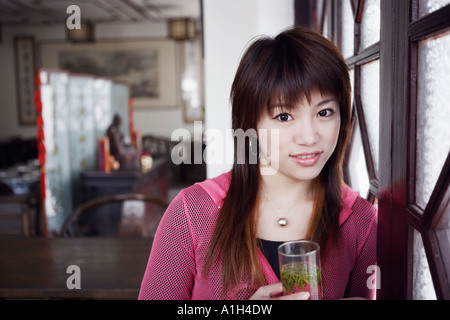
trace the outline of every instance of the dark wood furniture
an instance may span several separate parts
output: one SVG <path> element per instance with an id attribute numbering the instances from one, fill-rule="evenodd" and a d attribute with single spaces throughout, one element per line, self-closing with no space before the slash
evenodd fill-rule
<path id="1" fill-rule="evenodd" d="M 0 240 L 0 298 L 7 299 L 137 299 L 142 278 L 144 273 L 152 244 L 152 239 L 136 238 L 56 238 L 52 239 L 44 238 L 9 238 Z M 71 275 L 66 269 L 73 264 L 80 268 L 80 289 L 68 289 L 66 282 Z"/>
<path id="2" fill-rule="evenodd" d="M 184 142 L 174 141 L 166 137 L 151 135 L 144 135 L 142 138 L 142 150 L 151 154 L 153 157 L 158 158 L 162 157 L 168 159 L 169 165 L 169 179 L 172 183 L 179 184 L 190 184 L 196 182 L 202 181 L 206 179 L 206 164 L 203 160 L 201 163 L 196 163 L 196 160 L 194 156 L 194 150 L 198 150 L 199 147 L 196 142 L 192 141 L 189 143 L 184 144 Z M 173 149 L 176 146 L 175 154 L 177 154 L 179 150 L 178 148 L 181 143 L 183 146 L 183 157 L 186 157 L 182 163 L 176 164 L 171 160 Z M 202 142 L 201 149 L 202 156 L 207 145 Z"/>
<path id="3" fill-rule="evenodd" d="M 154 159 L 151 170 L 145 173 L 138 171 L 115 171 L 108 173 L 100 171 L 83 171 L 81 174 L 81 184 L 83 192 L 83 198 L 84 202 L 93 199 L 104 196 L 125 193 L 137 193 L 150 194 L 159 197 L 163 199 L 167 199 L 168 191 L 168 172 L 167 165 L 168 161 L 166 158 Z"/>
<path id="4" fill-rule="evenodd" d="M 40 218 L 40 192 L 31 192 L 26 194 L 4 194 L 0 195 L 0 236 L 23 236 L 27 237 L 39 234 Z"/>

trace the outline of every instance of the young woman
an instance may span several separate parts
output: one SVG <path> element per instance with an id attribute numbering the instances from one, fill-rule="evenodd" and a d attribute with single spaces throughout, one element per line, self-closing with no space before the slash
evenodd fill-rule
<path id="1" fill-rule="evenodd" d="M 325 299 L 337 299 L 349 297 L 374 298 L 374 291 L 368 283 L 368 267 L 376 264 L 376 240 L 377 210 L 342 182 L 342 163 L 350 133 L 350 84 L 347 66 L 337 48 L 318 33 L 302 27 L 286 30 L 275 38 L 259 38 L 251 44 L 242 58 L 233 83 L 231 93 L 233 129 L 258 133 L 248 139 L 235 139 L 235 163 L 231 171 L 185 189 L 174 199 L 160 222 L 141 287 L 139 299 L 267 299 L 275 297 L 289 299 L 304 299 L 308 297 L 302 293 L 278 297 L 282 290 L 279 278 L 277 246 L 286 241 L 302 239 L 314 240 L 321 245 L 323 290 Z M 238 161 L 244 150 L 250 150 L 244 161 Z M 253 155 L 257 155 L 258 161 L 250 161 Z"/>

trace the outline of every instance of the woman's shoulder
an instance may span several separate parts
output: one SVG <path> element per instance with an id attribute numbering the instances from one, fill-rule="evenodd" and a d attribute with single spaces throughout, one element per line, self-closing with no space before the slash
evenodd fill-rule
<path id="1" fill-rule="evenodd" d="M 207 179 L 201 182 L 195 184 L 192 188 L 200 187 L 211 199 L 217 206 L 221 206 L 226 195 L 230 184 L 231 176 L 231 172 L 227 172 L 213 178 Z"/>
<path id="2" fill-rule="evenodd" d="M 361 197 L 359 192 L 352 190 L 348 185 L 343 185 L 341 195 L 343 203 L 343 207 L 341 211 L 340 216 L 339 223 L 341 225 L 350 218 L 358 220 L 365 220 L 372 221 L 377 219 L 377 210 L 375 206 L 365 199 Z"/>
<path id="3" fill-rule="evenodd" d="M 171 202 L 168 209 L 174 208 L 174 210 L 167 210 L 173 214 L 185 216 L 190 222 L 192 226 L 194 225 L 203 224 L 205 220 L 214 220 L 222 203 L 228 189 L 227 188 L 228 172 L 217 177 L 208 179 L 194 184 L 181 190 L 175 198 Z"/>
<path id="4" fill-rule="evenodd" d="M 342 189 L 342 197 L 344 204 L 340 214 L 340 234 L 351 247 L 358 256 L 364 247 L 369 248 L 368 250 L 373 250 L 374 246 L 376 246 L 376 240 L 378 221 L 378 212 L 376 207 L 368 201 L 360 196 L 359 193 L 346 186 Z"/>
<path id="5" fill-rule="evenodd" d="M 229 184 L 229 179 L 230 173 L 228 172 L 216 177 L 207 179 L 200 182 L 197 182 L 187 187 L 182 189 L 178 195 L 173 200 L 188 199 L 199 200 L 198 197 L 202 197 L 207 196 L 215 202 L 221 201 L 225 197 L 228 190 Z"/>

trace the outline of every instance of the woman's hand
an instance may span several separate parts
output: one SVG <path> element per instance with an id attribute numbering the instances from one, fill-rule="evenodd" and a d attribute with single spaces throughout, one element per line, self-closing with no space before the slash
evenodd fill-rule
<path id="1" fill-rule="evenodd" d="M 249 300 L 271 300 L 269 299 L 276 300 L 308 300 L 310 295 L 309 296 L 309 292 L 300 292 L 287 295 L 282 295 L 282 286 L 281 282 L 276 283 L 260 287 L 253 295 Z"/>

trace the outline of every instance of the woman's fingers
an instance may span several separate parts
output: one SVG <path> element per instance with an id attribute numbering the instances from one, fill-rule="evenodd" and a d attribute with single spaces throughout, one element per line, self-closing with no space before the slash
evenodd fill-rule
<path id="1" fill-rule="evenodd" d="M 305 291 L 306 292 L 291 293 L 293 294 L 284 295 L 277 298 L 279 300 L 308 300 L 310 296 L 309 292 Z"/>
<path id="2" fill-rule="evenodd" d="M 258 289 L 250 299 L 251 300 L 265 300 L 270 299 L 274 296 L 280 295 L 282 292 L 282 286 L 280 282 L 272 284 L 271 284 L 258 288 Z"/>
<path id="3" fill-rule="evenodd" d="M 276 283 L 260 287 L 249 300 L 266 300 L 270 299 L 287 300 L 306 300 L 310 297 L 309 292 L 300 292 L 287 295 L 282 295 L 282 286 L 281 282 Z"/>

